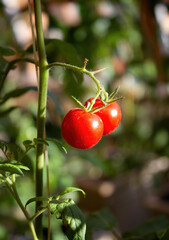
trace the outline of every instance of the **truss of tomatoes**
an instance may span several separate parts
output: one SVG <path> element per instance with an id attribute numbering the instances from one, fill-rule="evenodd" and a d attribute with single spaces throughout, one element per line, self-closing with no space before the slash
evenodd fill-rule
<path id="1" fill-rule="evenodd" d="M 92 108 L 92 110 L 88 112 L 83 109 L 79 108 L 75 108 L 70 110 L 65 116 L 62 123 L 61 129 L 63 137 L 68 144 L 75 148 L 82 149 L 86 149 L 90 148 L 94 146 L 99 142 L 103 135 L 109 134 L 115 130 L 118 126 L 121 120 L 121 111 L 120 107 L 117 102 L 111 102 L 106 104 L 99 98 L 97 98 Z M 92 97 L 85 102 L 84 106 L 87 107 L 93 99 Z"/>

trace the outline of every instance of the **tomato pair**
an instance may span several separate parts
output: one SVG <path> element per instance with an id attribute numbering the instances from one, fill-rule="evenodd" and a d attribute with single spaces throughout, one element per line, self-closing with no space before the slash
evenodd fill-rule
<path id="1" fill-rule="evenodd" d="M 97 144 L 103 135 L 111 133 L 119 124 L 121 120 L 121 110 L 119 106 L 116 102 L 112 102 L 107 104 L 106 106 L 97 111 L 97 108 L 94 113 L 90 112 L 86 112 L 85 110 L 78 108 L 73 109 L 68 112 L 65 116 L 62 123 L 61 129 L 63 137 L 67 143 L 73 147 L 81 149 L 85 149 L 90 148 Z M 93 105 L 92 109 L 104 106 L 105 105 L 100 98 L 97 98 L 94 105 Z M 84 103 L 85 108 L 91 102 L 93 98 L 91 98 Z"/>

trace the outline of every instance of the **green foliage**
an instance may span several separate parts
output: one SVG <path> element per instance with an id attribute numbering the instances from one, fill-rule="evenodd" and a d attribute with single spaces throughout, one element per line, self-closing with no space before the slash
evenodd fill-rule
<path id="1" fill-rule="evenodd" d="M 158 233 L 168 227 L 169 223 L 169 222 L 168 218 L 164 217 L 165 216 L 160 216 L 160 217 L 152 219 L 135 228 L 128 232 L 125 232 L 122 239 L 125 240 L 133 240 L 131 239 L 137 240 L 141 240 L 145 239 L 152 240 L 158 240 Z"/>
<path id="2" fill-rule="evenodd" d="M 85 198 L 86 194 L 82 189 L 74 187 L 69 187 L 67 188 L 58 194 L 57 198 L 55 199 L 57 200 L 64 196 L 64 195 L 69 193 L 74 192 L 80 191 L 83 195 Z"/>
<path id="3" fill-rule="evenodd" d="M 64 62 L 69 63 L 76 66 L 80 66 L 80 68 L 83 64 L 79 57 L 79 56 L 76 50 L 73 45 L 61 40 L 57 39 L 45 39 L 45 42 L 47 57 L 49 63 L 52 63 L 56 61 Z M 72 71 L 70 70 L 64 69 L 64 81 L 65 91 L 70 95 L 71 95 L 78 97 L 80 93 L 81 95 L 82 89 L 80 85 L 81 84 L 83 80 L 83 76 L 81 73 Z M 32 44 L 28 49 L 27 47 L 26 53 L 31 53 L 33 50 Z"/>
<path id="4" fill-rule="evenodd" d="M 31 90 L 36 90 L 37 92 L 37 87 L 33 87 L 29 86 L 30 87 L 27 87 L 15 89 L 9 92 L 1 98 L 0 104 L 4 104 L 5 102 L 11 98 L 14 98 L 19 97 Z"/>
<path id="5" fill-rule="evenodd" d="M 21 169 L 28 170 L 29 170 L 29 168 L 25 166 L 21 165 L 6 163 L 0 163 L 0 172 L 4 174 L 7 172 L 10 172 L 8 173 L 13 174 L 24 175 Z"/>
<path id="6" fill-rule="evenodd" d="M 14 110 L 18 108 L 16 107 L 10 107 L 4 110 L 1 110 L 0 113 L 0 118 L 4 118 L 5 117 Z"/>
<path id="7" fill-rule="evenodd" d="M 2 240 L 6 240 L 7 238 L 7 234 L 8 236 L 7 231 L 3 226 L 4 225 L 0 225 L 0 239 Z"/>
<path id="8" fill-rule="evenodd" d="M 68 43 L 61 40 L 55 39 L 46 39 L 46 49 L 47 55 L 49 62 L 59 61 L 64 62 L 70 63 L 73 65 L 79 66 L 81 67 L 83 63 L 81 61 L 78 55 L 76 50 L 73 45 Z M 64 81 L 65 91 L 67 91 L 68 94 L 75 96 L 79 96 L 79 93 L 81 93 L 81 89 L 80 84 L 82 83 L 83 77 L 81 73 L 80 73 L 65 69 Z"/>
<path id="9" fill-rule="evenodd" d="M 106 137 L 102 145 L 98 144 L 95 149 L 86 152 L 70 149 L 66 158 L 63 153 L 67 153 L 61 138 L 60 119 L 63 115 L 62 105 L 66 110 L 70 103 L 65 97 L 65 93 L 80 99 L 85 99 L 96 91 L 89 85 L 81 85 L 83 78 L 82 74 L 64 68 L 60 79 L 59 72 L 59 67 L 53 68 L 49 71 L 57 81 L 60 89 L 56 94 L 48 90 L 48 96 L 54 101 L 57 112 L 55 117 L 51 117 L 55 109 L 48 108 L 47 123 L 51 123 L 47 136 L 52 134 L 55 138 L 35 139 L 34 132 L 36 124 L 36 117 L 35 110 L 30 110 L 26 101 L 21 111 L 16 105 L 15 99 L 31 91 L 37 91 L 37 86 L 19 87 L 24 82 L 25 66 L 20 59 L 20 68 L 9 60 L 14 59 L 14 55 L 25 58 L 30 56 L 33 52 L 32 45 L 25 51 L 14 36 L 13 22 L 16 18 L 12 16 L 12 22 L 10 26 L 11 16 L 6 9 L 6 3 L 0 3 L 0 15 L 2 35 L 0 41 L 9 47 L 14 45 L 14 49 L 0 45 L 0 89 L 1 93 L 0 102 L 0 132 L 7 142 L 0 142 L 0 147 L 4 156 L 0 163 L 0 172 L 11 178 L 13 174 L 21 176 L 25 170 L 31 169 L 28 173 L 33 173 L 33 168 L 35 156 L 35 152 L 30 150 L 35 148 L 38 142 L 48 147 L 49 155 L 50 181 L 51 193 L 64 186 L 72 185 L 75 176 L 81 176 L 90 177 L 93 172 L 100 177 L 114 177 L 136 168 L 140 169 L 151 158 L 169 155 L 168 120 L 167 110 L 169 98 L 162 94 L 167 87 L 165 81 L 161 81 L 160 75 L 168 77 L 168 52 L 160 59 L 155 59 L 158 55 L 158 47 L 156 53 L 151 53 L 151 44 L 147 49 L 148 40 L 140 29 L 140 9 L 136 0 L 102 1 L 93 0 L 75 2 L 79 11 L 80 22 L 74 26 L 64 23 L 51 14 L 47 1 L 43 2 L 45 11 L 49 18 L 49 28 L 59 29 L 63 36 L 63 40 L 53 39 L 46 39 L 45 44 L 49 64 L 57 61 L 69 63 L 80 67 L 84 66 L 81 59 L 89 58 L 88 67 L 93 69 L 99 65 L 110 65 L 109 71 L 99 75 L 105 86 L 114 95 L 117 89 L 113 92 L 114 85 L 121 85 L 120 92 L 125 98 L 121 104 L 123 109 L 123 121 L 119 130 Z M 62 220 L 66 234 L 71 239 L 83 239 L 84 227 L 80 236 L 76 231 L 75 226 L 79 219 L 83 222 L 82 214 L 72 200 L 59 199 L 65 194 L 74 191 L 84 191 L 77 188 L 67 188 L 50 204 L 56 218 Z M 168 220 L 162 217 L 123 234 L 123 240 L 169 240 Z M 108 209 L 93 214 L 87 218 L 88 233 L 92 234 L 93 229 L 98 228 L 112 231 L 116 225 L 114 217 Z M 108 3 L 109 10 L 113 9 L 111 16 L 98 12 L 100 2 Z M 32 202 L 43 201 L 47 206 L 49 198 L 38 197 L 27 200 L 26 206 Z M 21 180 L 21 194 L 25 191 L 26 180 L 22 178 L 17 178 Z M 161 30 L 157 30 L 158 37 L 152 35 L 153 43 L 162 38 L 160 34 Z M 5 239 L 6 234 L 0 224 L 0 238 Z M 157 1 L 152 2 L 149 12 L 154 12 L 154 8 Z M 121 72 L 117 71 L 116 64 L 125 68 Z M 23 142 L 24 150 L 20 145 L 25 136 L 30 139 Z M 159 87 L 163 82 L 164 86 L 161 97 Z M 168 178 L 167 170 L 164 177 L 163 171 L 159 176 L 163 175 L 162 179 Z M 164 57 L 165 66 L 158 66 Z M 11 71 L 11 75 L 7 76 L 9 71 L 17 67 L 17 71 Z M 72 161 L 75 157 L 78 163 L 73 166 Z M 27 9 L 22 9 L 15 14 L 22 13 Z M 121 64 L 113 62 L 117 57 Z M 3 210 L 2 197 L 2 191 L 0 205 Z M 31 183 L 26 190 L 32 189 Z M 160 48 L 164 48 L 161 40 Z M 26 197 L 30 198 L 30 190 Z M 12 202 L 6 208 L 12 207 Z M 35 101 L 33 108 L 37 108 Z M 78 168 L 86 170 L 80 172 Z M 9 90 L 14 85 L 14 90 Z M 32 136 L 27 137 L 27 132 Z M 164 69 L 164 73 L 159 72 Z"/>
<path id="10" fill-rule="evenodd" d="M 59 149 L 63 152 L 67 154 L 67 151 L 65 147 L 64 147 L 62 142 L 56 139 L 52 138 L 46 138 L 45 140 L 48 142 L 53 142 L 58 148 Z"/>
<path id="11" fill-rule="evenodd" d="M 26 209 L 27 206 L 28 205 L 33 202 L 42 201 L 48 203 L 49 199 L 45 197 L 35 197 L 30 199 L 26 202 L 25 207 Z"/>
<path id="12" fill-rule="evenodd" d="M 50 204 L 50 210 L 53 215 L 57 218 L 55 219 L 62 219 L 63 229 L 63 230 L 65 234 L 69 240 L 85 240 L 86 226 L 85 219 L 83 214 L 81 210 L 77 207 L 72 199 L 65 199 L 61 200 L 57 200 L 51 203 Z"/>
<path id="13" fill-rule="evenodd" d="M 115 216 L 113 215 L 109 209 L 105 208 L 97 212 L 93 213 L 88 216 L 86 220 L 87 224 L 87 239 L 92 239 L 92 235 L 93 231 L 97 229 L 108 230 L 114 232 L 114 228 L 116 227 L 117 223 Z"/>
<path id="14" fill-rule="evenodd" d="M 10 48 L 2 46 L 0 46 L 0 56 L 10 56 L 15 54 L 14 50 L 13 50 Z"/>
<path id="15" fill-rule="evenodd" d="M 159 235 L 159 239 L 162 240 L 168 240 L 169 238 L 169 226 L 168 228 L 162 231 Z"/>

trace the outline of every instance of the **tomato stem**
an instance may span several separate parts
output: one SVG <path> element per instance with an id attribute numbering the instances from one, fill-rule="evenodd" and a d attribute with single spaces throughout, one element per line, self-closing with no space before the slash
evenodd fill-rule
<path id="1" fill-rule="evenodd" d="M 47 69 L 49 69 L 53 67 L 59 66 L 64 67 L 68 69 L 72 69 L 72 70 L 80 72 L 89 76 L 95 83 L 97 87 L 97 92 L 95 97 L 91 102 L 87 109 L 87 111 L 90 111 L 92 108 L 94 104 L 96 99 L 98 98 L 101 93 L 101 91 L 104 95 L 104 101 L 107 102 L 108 100 L 108 94 L 105 90 L 103 86 L 101 86 L 100 82 L 94 75 L 102 71 L 107 69 L 108 67 L 103 68 L 95 71 L 90 71 L 85 68 L 88 60 L 86 59 L 85 58 L 84 66 L 82 68 L 77 66 L 65 63 L 57 62 L 52 63 L 47 65 Z"/>
<path id="2" fill-rule="evenodd" d="M 38 103 L 37 124 L 37 139 L 44 139 L 45 137 L 45 128 L 46 112 L 47 94 L 48 82 L 49 74 L 49 70 L 47 67 L 48 65 L 46 57 L 44 38 L 43 31 L 42 21 L 41 2 L 40 0 L 34 0 L 35 23 L 36 28 L 37 46 L 39 61 L 39 72 L 38 77 L 39 75 L 38 99 Z M 43 179 L 44 157 L 44 144 L 39 142 L 38 144 L 37 142 L 36 155 L 36 197 L 42 196 L 43 194 Z M 38 233 L 38 237 L 43 240 L 42 231 L 42 214 L 37 218 L 35 220 L 35 224 L 36 232 Z M 36 204 L 36 209 L 35 211 L 37 212 L 42 203 L 41 201 L 37 201 Z"/>

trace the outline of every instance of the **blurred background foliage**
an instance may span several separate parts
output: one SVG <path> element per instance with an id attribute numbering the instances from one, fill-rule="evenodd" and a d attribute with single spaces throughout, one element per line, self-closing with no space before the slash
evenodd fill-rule
<path id="1" fill-rule="evenodd" d="M 87 199 L 80 200 L 79 204 L 86 213 L 91 212 L 105 206 L 116 209 L 115 214 L 123 231 L 145 220 L 151 214 L 141 205 L 145 200 L 147 192 L 151 190 L 164 188 L 168 180 L 169 158 L 169 112 L 168 105 L 169 101 L 168 68 L 169 47 L 168 43 L 169 37 L 169 1 L 165 0 L 158 1 L 146 0 L 90 0 L 68 1 L 44 0 L 42 3 L 44 32 L 46 40 L 47 57 L 49 62 L 59 61 L 82 66 L 85 58 L 90 59 L 86 68 L 94 70 L 108 66 L 108 69 L 97 76 L 110 94 L 116 87 L 120 86 L 119 95 L 125 98 L 119 102 L 122 109 L 122 121 L 120 125 L 112 134 L 103 137 L 101 141 L 94 148 L 87 150 L 73 149 L 65 144 L 68 151 L 67 155 L 60 151 L 54 144 L 50 142 L 49 151 L 50 185 L 51 194 L 55 194 L 66 186 L 78 185 L 85 189 L 88 195 Z M 9 47 L 16 53 L 5 56 L 0 48 L 0 75 L 1 84 L 0 95 L 1 99 L 8 92 L 17 88 L 37 85 L 35 67 L 30 63 L 22 63 L 16 64 L 13 70 L 9 72 L 4 83 L 3 72 L 8 62 L 23 55 L 33 57 L 32 50 L 32 36 L 27 5 L 27 0 L 1 0 L 0 5 L 0 27 L 1 33 L 0 46 Z M 54 98 L 49 95 L 48 100 L 46 129 L 48 137 L 62 141 L 61 130 L 61 122 L 64 114 L 72 108 L 77 106 L 71 97 L 72 95 L 84 102 L 90 97 L 94 96 L 96 92 L 95 86 L 91 80 L 85 76 L 59 67 L 51 70 L 49 90 Z M 27 139 L 31 140 L 36 137 L 36 125 L 37 91 L 30 91 L 25 94 L 15 98 L 11 98 L 1 106 L 0 117 L 0 140 L 16 144 L 23 148 L 22 142 Z M 18 214 L 13 200 L 7 194 L 5 189 L 1 188 L 0 199 L 6 203 L 1 204 L 1 214 L 7 217 L 11 216 L 9 205 L 14 213 L 13 218 L 18 221 Z M 22 178 L 18 178 L 18 186 L 24 201 L 33 196 L 34 180 L 32 173 L 32 182 Z M 137 211 L 130 222 L 124 216 L 126 210 L 130 214 L 133 204 L 132 199 L 136 204 Z M 28 157 L 34 169 L 35 157 L 35 151 L 31 150 Z M 0 224 L 14 231 L 13 224 L 0 219 Z M 126 205 L 126 209 L 119 214 L 115 205 L 119 200 L 118 207 L 123 209 L 122 205 Z M 126 198 L 121 195 L 127 192 L 134 194 L 134 198 Z M 7 232 L 3 227 L 2 231 L 6 237 Z M 120 194 L 118 194 L 118 186 L 121 186 Z M 101 205 L 96 203 L 100 197 Z M 57 239 L 65 238 L 57 235 Z M 101 239 L 97 235 L 94 239 Z M 127 204 L 124 200 L 128 199 Z"/>

